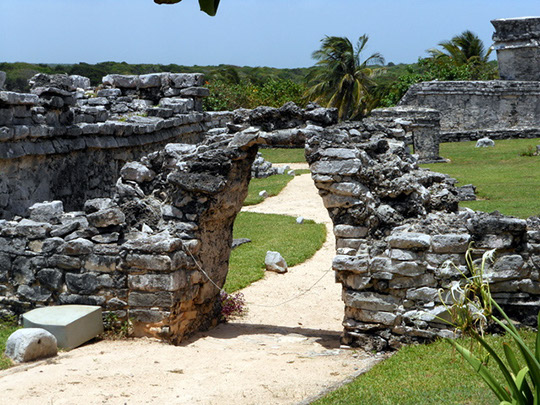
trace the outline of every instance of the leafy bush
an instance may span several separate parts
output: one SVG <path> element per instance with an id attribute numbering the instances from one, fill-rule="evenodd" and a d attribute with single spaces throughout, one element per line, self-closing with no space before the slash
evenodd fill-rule
<path id="1" fill-rule="evenodd" d="M 411 65 L 407 69 L 407 73 L 398 77 L 397 81 L 385 85 L 379 88 L 378 95 L 380 99 L 379 105 L 383 107 L 390 107 L 396 105 L 411 86 L 416 83 L 435 80 L 444 81 L 459 81 L 482 80 L 489 80 L 496 79 L 498 75 L 496 63 L 481 63 L 477 61 L 472 61 L 468 63 L 457 65 L 449 58 L 441 57 L 443 58 L 420 58 L 415 70 Z"/>
<path id="2" fill-rule="evenodd" d="M 305 89 L 303 85 L 294 82 L 288 79 L 276 79 L 272 78 L 266 81 L 262 84 L 254 84 L 248 80 L 243 80 L 238 83 L 233 83 L 219 78 L 206 83 L 211 95 L 204 100 L 203 106 L 206 111 L 229 111 L 240 108 L 245 108 L 252 109 L 259 106 L 280 107 L 287 102 L 291 101 L 301 106 L 305 106 L 305 101 L 303 95 Z"/>

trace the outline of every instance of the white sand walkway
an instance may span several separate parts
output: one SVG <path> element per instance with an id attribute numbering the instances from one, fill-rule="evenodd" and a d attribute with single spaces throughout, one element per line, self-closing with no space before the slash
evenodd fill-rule
<path id="1" fill-rule="evenodd" d="M 329 217 L 308 173 L 293 179 L 280 195 L 268 199 L 258 206 L 246 207 L 246 211 L 280 213 L 308 218 L 327 224 L 329 235 L 322 249 L 310 260 L 292 268 L 285 275 L 271 274 L 243 291 L 249 304 L 249 314 L 240 321 L 223 324 L 208 333 L 198 335 L 178 348 L 149 339 L 141 339 L 122 341 L 103 341 L 87 345 L 31 367 L 21 366 L 0 373 L 0 402 L 7 404 L 125 404 L 294 404 L 316 395 L 325 389 L 342 381 L 377 361 L 363 353 L 338 348 L 343 310 L 340 285 L 334 283 L 334 274 L 329 270 L 334 252 L 334 243 Z M 322 279 L 313 289 L 296 299 L 280 306 L 267 307 L 287 300 L 305 291 L 319 279 Z"/>

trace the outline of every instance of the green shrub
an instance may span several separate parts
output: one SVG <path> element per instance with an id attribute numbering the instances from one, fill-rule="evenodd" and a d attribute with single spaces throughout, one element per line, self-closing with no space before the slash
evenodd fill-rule
<path id="1" fill-rule="evenodd" d="M 228 111 L 243 108 L 253 109 L 259 106 L 280 107 L 287 102 L 291 101 L 300 106 L 304 106 L 306 101 L 302 98 L 305 87 L 288 79 L 277 79 L 271 78 L 265 81 L 261 84 L 254 84 L 248 80 L 243 80 L 238 83 L 232 83 L 218 78 L 207 82 L 206 85 L 210 91 L 210 96 L 204 99 L 203 106 L 206 111 Z"/>

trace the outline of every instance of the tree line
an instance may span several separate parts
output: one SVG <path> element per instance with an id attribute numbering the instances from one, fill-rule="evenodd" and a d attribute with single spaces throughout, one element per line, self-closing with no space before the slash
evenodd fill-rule
<path id="1" fill-rule="evenodd" d="M 28 79 L 37 73 L 61 73 L 82 75 L 90 78 L 92 85 L 98 86 L 103 76 L 110 74 L 121 74 L 136 75 L 162 72 L 185 73 L 205 73 L 206 85 L 210 90 L 210 96 L 204 100 L 204 108 L 209 111 L 232 110 L 239 108 L 254 108 L 261 105 L 278 107 L 291 100 L 302 107 L 312 100 L 324 106 L 338 108 L 340 120 L 359 119 L 367 115 L 373 108 L 394 106 L 398 102 L 412 84 L 424 81 L 439 80 L 490 80 L 498 77 L 496 61 L 489 61 L 490 52 L 472 31 L 465 31 L 449 40 L 440 42 L 437 47 L 428 50 L 428 56 L 413 64 L 385 64 L 384 56 L 376 52 L 364 58 L 363 54 L 369 39 L 367 35 L 361 35 L 355 43 L 344 37 L 328 36 L 322 39 L 320 48 L 311 54 L 317 64 L 308 68 L 282 69 L 267 67 L 242 67 L 229 65 L 207 66 L 188 66 L 173 64 L 129 64 L 125 62 L 62 64 L 0 63 L 0 70 L 7 72 L 6 89 L 16 91 L 28 91 Z"/>

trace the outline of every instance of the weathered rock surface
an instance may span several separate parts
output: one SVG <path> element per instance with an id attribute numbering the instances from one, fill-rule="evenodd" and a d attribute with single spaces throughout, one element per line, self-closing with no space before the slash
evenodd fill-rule
<path id="1" fill-rule="evenodd" d="M 487 137 L 486 137 L 479 139 L 476 143 L 476 147 L 493 147 L 495 146 L 495 142 L 489 138 Z"/>
<path id="2" fill-rule="evenodd" d="M 266 271 L 271 271 L 279 273 L 285 273 L 289 270 L 286 262 L 279 252 L 271 251 L 267 251 L 265 258 Z"/>
<path id="3" fill-rule="evenodd" d="M 35 328 L 26 328 L 15 331 L 7 340 L 6 345 L 5 355 L 17 363 L 27 362 L 55 356 L 57 353 L 57 345 L 56 338 L 50 333 L 43 329 Z"/>

